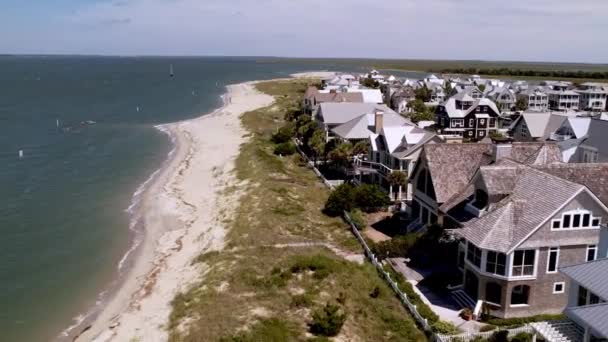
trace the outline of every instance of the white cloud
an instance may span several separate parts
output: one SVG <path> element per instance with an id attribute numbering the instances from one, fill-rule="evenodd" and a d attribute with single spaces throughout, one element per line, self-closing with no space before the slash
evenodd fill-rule
<path id="1" fill-rule="evenodd" d="M 128 54 L 212 54 L 235 55 L 329 56 L 459 59 L 499 59 L 585 61 L 608 61 L 608 47 L 605 43 L 608 26 L 608 0 L 580 0 L 576 2 L 565 2 L 552 0 L 386 0 L 382 1 L 364 0 L 154 0 L 119 0 L 94 3 L 61 17 L 59 25 L 49 28 L 48 34 L 62 35 L 61 45 L 55 48 L 69 52 Z"/>

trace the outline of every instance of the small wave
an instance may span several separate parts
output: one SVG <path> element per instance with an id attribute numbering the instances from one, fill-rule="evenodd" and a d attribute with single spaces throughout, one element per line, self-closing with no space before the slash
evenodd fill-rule
<path id="1" fill-rule="evenodd" d="M 90 315 L 88 314 L 80 314 L 77 316 L 73 318 L 75 319 L 73 319 L 75 323 L 71 325 L 64 330 L 60 333 L 60 336 L 64 337 L 68 337 L 71 331 L 72 331 L 82 324 L 82 322 Z"/>

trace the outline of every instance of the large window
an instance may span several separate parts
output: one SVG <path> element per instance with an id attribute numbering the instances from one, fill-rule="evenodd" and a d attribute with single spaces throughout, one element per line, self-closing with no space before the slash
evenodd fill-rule
<path id="1" fill-rule="evenodd" d="M 477 248 L 476 246 L 469 242 L 467 246 L 467 260 L 469 261 L 476 266 L 479 267 L 481 266 L 481 256 L 482 252 L 481 249 Z"/>
<path id="2" fill-rule="evenodd" d="M 599 228 L 600 222 L 600 217 L 593 217 L 591 212 L 584 210 L 579 210 L 572 212 L 564 213 L 560 219 L 553 220 L 551 225 L 552 229 L 570 229 L 593 228 Z"/>
<path id="3" fill-rule="evenodd" d="M 534 275 L 535 254 L 535 250 L 519 250 L 514 252 L 513 257 L 512 276 L 517 277 L 526 276 L 530 276 Z"/>
<path id="4" fill-rule="evenodd" d="M 558 266 L 559 252 L 559 248 L 555 247 L 549 249 L 547 263 L 547 273 L 557 273 Z"/>
<path id="5" fill-rule="evenodd" d="M 500 275 L 505 275 L 506 265 L 506 256 L 504 253 L 500 253 L 492 251 L 488 251 L 487 253 L 486 272 L 493 274 Z"/>

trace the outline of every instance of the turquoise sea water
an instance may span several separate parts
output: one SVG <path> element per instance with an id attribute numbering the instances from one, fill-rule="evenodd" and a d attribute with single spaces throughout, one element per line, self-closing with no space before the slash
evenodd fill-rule
<path id="1" fill-rule="evenodd" d="M 134 191 L 164 162 L 171 147 L 167 136 L 155 129 L 154 125 L 195 117 L 220 105 L 220 96 L 228 84 L 249 80 L 287 77 L 290 73 L 307 70 L 340 69 L 339 65 L 291 64 L 287 61 L 263 62 L 245 58 L 157 58 L 2 56 L 0 60 L 0 332 L 2 341 L 41 341 L 53 339 L 72 323 L 72 319 L 95 305 L 99 295 L 118 275 L 118 264 L 133 242 L 134 233 L 129 229 L 131 218 L 126 209 L 132 204 Z M 169 67 L 172 63 L 175 75 L 169 78 Z M 94 125 L 82 124 L 88 120 L 96 121 Z M 19 150 L 23 150 L 23 158 L 19 158 Z"/>

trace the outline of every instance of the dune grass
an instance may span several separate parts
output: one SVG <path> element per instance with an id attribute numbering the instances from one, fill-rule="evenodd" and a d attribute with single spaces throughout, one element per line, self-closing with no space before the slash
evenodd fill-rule
<path id="1" fill-rule="evenodd" d="M 171 341 L 327 341 L 327 339 L 310 335 L 308 325 L 311 320 L 311 313 L 328 303 L 337 304 L 348 316 L 340 334 L 346 339 L 361 341 L 423 341 L 427 338 L 417 328 L 397 299 L 369 263 L 361 264 L 349 261 L 322 246 L 296 245 L 305 242 L 327 242 L 344 253 L 361 254 L 361 248 L 341 219 L 327 217 L 320 212 L 329 193 L 310 169 L 298 165 L 294 156 L 281 158 L 274 155 L 270 136 L 278 126 L 282 125 L 285 111 L 299 101 L 310 80 L 267 81 L 258 85 L 258 89 L 276 97 L 276 102 L 271 106 L 244 114 L 241 120 L 250 133 L 248 142 L 243 145 L 236 161 L 236 176 L 245 184 L 227 191 L 244 191 L 234 217 L 224 223 L 230 226 L 224 251 L 203 253 L 196 261 L 207 266 L 202 282 L 174 298 L 169 328 Z"/>

